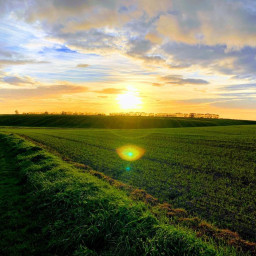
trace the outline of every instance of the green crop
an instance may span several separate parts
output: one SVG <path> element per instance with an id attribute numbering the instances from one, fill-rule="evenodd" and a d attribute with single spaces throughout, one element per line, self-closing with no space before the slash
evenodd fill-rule
<path id="1" fill-rule="evenodd" d="M 82 172 L 42 149 L 16 136 L 10 135 L 4 135 L 0 133 L 0 158 L 1 170 L 0 175 L 1 179 L 0 196 L 0 255 L 7 255 L 54 255 L 95 256 L 99 255 L 106 256 L 114 255 L 131 256 L 140 256 L 144 255 L 153 256 L 163 255 L 192 256 L 244 256 L 249 254 L 236 252 L 233 248 L 218 246 L 211 241 L 206 242 L 196 236 L 193 231 L 179 227 L 175 227 L 157 219 L 147 208 L 146 204 L 135 202 L 122 191 L 112 187 L 105 182 L 87 173 Z"/>
<path id="2" fill-rule="evenodd" d="M 227 228 L 233 231 L 237 231 L 243 238 L 256 241 L 256 125 L 246 126 L 212 127 L 195 128 L 128 130 L 92 129 L 45 129 L 41 128 L 15 129 L 10 131 L 26 136 L 45 145 L 51 150 L 57 152 L 64 158 L 68 158 L 76 162 L 85 164 L 114 178 L 136 187 L 144 189 L 161 201 L 169 202 L 176 207 L 185 208 L 192 215 L 201 217 L 221 228 Z M 131 162 L 121 159 L 115 150 L 126 145 L 134 145 L 145 150 L 145 154 L 138 160 Z"/>

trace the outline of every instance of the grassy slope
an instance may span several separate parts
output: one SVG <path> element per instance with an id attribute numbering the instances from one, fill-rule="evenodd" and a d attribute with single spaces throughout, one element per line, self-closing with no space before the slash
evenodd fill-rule
<path id="1" fill-rule="evenodd" d="M 7 153 L 5 146 L 1 144 L 0 151 L 0 217 L 0 255 L 21 255 L 27 252 L 26 248 L 31 247 L 31 237 L 27 228 L 30 226 L 30 221 L 27 217 L 24 211 L 24 205 L 26 204 L 26 200 L 25 196 L 22 192 L 22 186 L 19 185 L 20 178 L 19 178 L 16 167 L 13 163 L 14 158 L 9 152 Z"/>
<path id="2" fill-rule="evenodd" d="M 230 120 L 232 119 L 204 119 L 182 118 L 165 118 L 143 117 L 131 117 L 87 116 L 78 116 L 70 115 L 72 116 L 62 115 L 0 115 L 0 126 L 16 126 L 39 127 L 56 127 L 91 128 L 121 128 L 119 129 L 128 128 L 166 128 L 185 127 L 214 126 L 237 125 L 256 124 L 256 121 Z"/>
<path id="3" fill-rule="evenodd" d="M 255 174 L 256 166 L 256 126 L 233 126 L 231 127 L 219 127 L 171 129 L 137 130 L 103 130 L 69 129 L 14 129 L 13 132 L 24 134 L 58 151 L 61 155 L 74 161 L 89 165 L 93 168 L 121 181 L 144 189 L 149 193 L 163 201 L 171 202 L 174 206 L 184 208 L 192 214 L 207 220 L 222 228 L 226 228 L 237 232 L 245 238 L 254 241 L 256 232 L 255 225 L 256 218 L 255 214 L 256 204 L 255 198 L 256 194 L 256 178 Z M 114 149 L 127 144 L 135 144 L 147 150 L 143 158 L 130 164 L 119 158 Z M 130 171 L 126 171 L 127 164 L 129 165 Z"/>
<path id="4" fill-rule="evenodd" d="M 217 249 L 211 242 L 205 243 L 189 231 L 164 224 L 164 220 L 160 221 L 153 216 L 147 209 L 145 204 L 132 201 L 125 193 L 112 187 L 103 181 L 99 180 L 87 173 L 82 173 L 38 147 L 15 136 L 0 134 L 1 192 L 0 196 L 1 204 L 0 227 L 1 233 L 0 251 L 1 255 L 101 255 L 180 255 L 184 256 L 203 255 L 207 256 L 216 255 L 238 255 L 233 249 L 221 247 Z"/>

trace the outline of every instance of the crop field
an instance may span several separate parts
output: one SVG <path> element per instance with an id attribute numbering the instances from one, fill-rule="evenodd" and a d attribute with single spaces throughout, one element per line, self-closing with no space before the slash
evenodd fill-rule
<path id="1" fill-rule="evenodd" d="M 145 190 L 163 202 L 169 202 L 176 207 L 185 208 L 190 214 L 203 218 L 219 227 L 237 231 L 242 237 L 256 242 L 256 128 L 253 124 L 246 126 L 208 127 L 169 129 L 146 129 L 134 130 L 88 129 L 32 128 L 2 128 L 0 131 L 7 131 L 23 135 L 45 145 L 49 149 L 59 153 L 64 158 L 68 158 L 74 161 L 88 165 L 94 169 L 123 182 Z M 132 154 L 138 155 L 137 161 L 129 161 L 116 152 L 126 146 Z M 124 151 L 129 160 L 130 154 Z M 142 154 L 136 153 L 141 150 Z"/>
<path id="2" fill-rule="evenodd" d="M 197 226 L 199 230 L 170 223 L 170 219 L 166 213 L 166 206 L 172 211 L 181 212 L 167 204 L 162 204 L 158 201 L 154 201 L 154 204 L 149 204 L 142 199 L 133 197 L 138 190 L 117 181 L 114 183 L 133 190 L 126 191 L 119 186 L 110 185 L 106 180 L 100 179 L 91 173 L 82 171 L 71 164 L 65 162 L 57 156 L 16 135 L 0 133 L 0 161 L 1 167 L 0 175 L 1 179 L 0 194 L 0 256 L 21 255 L 41 255 L 48 256 L 57 255 L 124 256 L 146 255 L 150 256 L 169 255 L 186 256 L 244 256 L 255 255 L 256 243 L 250 243 L 240 238 L 237 234 L 228 232 L 225 230 L 211 229 L 216 236 L 208 235 L 205 225 Z"/>

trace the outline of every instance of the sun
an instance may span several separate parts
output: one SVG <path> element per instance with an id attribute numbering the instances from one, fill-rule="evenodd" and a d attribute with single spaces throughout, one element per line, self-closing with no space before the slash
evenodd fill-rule
<path id="1" fill-rule="evenodd" d="M 117 96 L 117 100 L 121 109 L 125 110 L 140 109 L 142 104 L 142 102 L 141 98 L 136 90 L 133 90 L 129 89 L 126 93 L 122 94 L 120 94 Z"/>

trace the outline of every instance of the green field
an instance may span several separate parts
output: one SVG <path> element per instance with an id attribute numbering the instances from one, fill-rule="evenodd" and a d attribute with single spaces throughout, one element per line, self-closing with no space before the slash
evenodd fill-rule
<path id="1" fill-rule="evenodd" d="M 245 256 L 250 254 L 236 251 L 230 246 L 223 246 L 221 240 L 217 243 L 210 239 L 198 238 L 193 230 L 168 224 L 168 220 L 160 209 L 160 204 L 150 207 L 140 201 L 134 201 L 123 191 L 114 187 L 84 171 L 77 169 L 39 147 L 25 140 L 11 134 L 0 134 L 0 162 L 1 166 L 0 177 L 0 255 L 5 256 L 20 255 L 41 256 L 63 255 L 86 256 L 140 256 L 145 255 L 152 256 L 167 255 L 188 256 Z M 230 233 L 225 232 L 219 232 L 220 237 Z M 241 240 L 237 239 L 235 243 L 240 246 Z M 250 247 L 252 255 L 255 247 Z M 157 219 L 153 212 L 158 213 Z M 201 231 L 207 231 L 204 227 Z"/>
<path id="2" fill-rule="evenodd" d="M 256 124 L 256 121 L 237 120 L 227 119 L 206 119 L 184 118 L 179 118 L 143 117 L 102 116 L 89 116 L 67 115 L 0 115 L 0 126 L 16 126 L 39 127 L 59 127 L 82 128 L 101 128 L 124 129 L 152 128 L 165 128 L 188 127 L 213 126 L 240 125 Z"/>
<path id="3" fill-rule="evenodd" d="M 64 158 L 69 158 L 76 162 L 83 163 L 114 178 L 136 187 L 142 188 L 160 200 L 169 202 L 176 207 L 185 208 L 191 215 L 203 218 L 219 227 L 237 231 L 243 238 L 256 241 L 256 138 L 256 125 L 248 126 L 209 127 L 195 128 L 127 130 L 93 129 L 46 129 L 38 128 L 2 129 L 27 136 L 36 141 L 46 145 L 48 149 L 57 152 Z M 130 144 L 138 146 L 145 150 L 145 155 L 137 161 L 129 162 L 121 159 L 116 152 L 117 148 Z"/>

